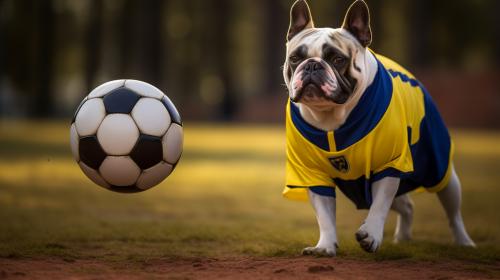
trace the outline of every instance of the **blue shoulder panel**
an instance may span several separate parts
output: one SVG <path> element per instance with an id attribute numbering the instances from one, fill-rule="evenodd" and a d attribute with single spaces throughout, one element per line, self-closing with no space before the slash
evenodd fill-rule
<path id="1" fill-rule="evenodd" d="M 343 125 L 334 131 L 334 135 L 336 146 L 336 150 L 342 150 L 352 145 L 360 140 L 372 131 L 382 118 L 390 103 L 392 96 L 393 89 L 392 80 L 387 71 L 380 61 L 377 60 L 378 66 L 377 73 L 372 83 L 365 91 L 357 104 L 348 117 L 344 125 Z"/>
<path id="2" fill-rule="evenodd" d="M 336 150 L 342 150 L 357 142 L 373 130 L 385 113 L 391 101 L 393 88 L 391 78 L 381 62 L 377 60 L 378 66 L 378 70 L 373 82 L 365 91 L 363 95 L 348 117 L 344 125 L 334 131 L 334 135 L 336 146 Z M 291 114 L 292 120 L 295 126 L 304 137 L 312 143 L 324 150 L 329 151 L 329 145 L 327 132 L 314 127 L 307 123 L 300 114 L 299 108 L 290 100 Z"/>
<path id="3" fill-rule="evenodd" d="M 324 150 L 329 151 L 329 144 L 328 139 L 327 132 L 314 127 L 309 124 L 304 120 L 300 114 L 299 108 L 290 100 L 290 112 L 293 124 L 301 134 L 303 136 L 309 141 L 314 144 L 320 148 Z"/>

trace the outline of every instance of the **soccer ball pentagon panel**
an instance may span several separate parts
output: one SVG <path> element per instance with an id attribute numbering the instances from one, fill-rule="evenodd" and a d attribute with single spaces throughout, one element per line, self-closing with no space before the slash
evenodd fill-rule
<path id="1" fill-rule="evenodd" d="M 95 183 L 109 190 L 127 193 L 144 191 L 160 183 L 173 171 L 181 156 L 183 143 L 183 130 L 181 118 L 176 108 L 169 98 L 161 91 L 155 87 L 145 82 L 134 80 L 115 80 L 103 84 L 94 89 L 80 104 L 73 118 L 70 130 L 70 138 L 72 154 L 84 173 L 88 177 Z"/>

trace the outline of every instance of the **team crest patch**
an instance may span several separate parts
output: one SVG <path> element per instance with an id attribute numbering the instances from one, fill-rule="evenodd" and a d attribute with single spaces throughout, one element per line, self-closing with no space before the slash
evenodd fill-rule
<path id="1" fill-rule="evenodd" d="M 344 173 L 348 172 L 349 168 L 348 162 L 347 161 L 344 156 L 337 156 L 339 157 L 335 157 L 329 158 L 329 160 L 333 166 L 334 168 L 343 173 Z"/>

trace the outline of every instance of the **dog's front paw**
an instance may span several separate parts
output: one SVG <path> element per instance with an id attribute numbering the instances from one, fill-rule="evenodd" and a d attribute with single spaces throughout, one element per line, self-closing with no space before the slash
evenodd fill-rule
<path id="1" fill-rule="evenodd" d="M 313 247 L 307 247 L 303 249 L 302 254 L 303 255 L 308 255 L 320 257 L 332 257 L 336 256 L 336 243 L 335 246 L 329 247 L 317 247 L 319 246 Z"/>
<path id="2" fill-rule="evenodd" d="M 380 246 L 382 242 L 383 232 L 383 227 L 381 227 L 364 223 L 358 230 L 355 235 L 356 239 L 362 248 L 366 251 L 372 253 L 377 251 Z"/>

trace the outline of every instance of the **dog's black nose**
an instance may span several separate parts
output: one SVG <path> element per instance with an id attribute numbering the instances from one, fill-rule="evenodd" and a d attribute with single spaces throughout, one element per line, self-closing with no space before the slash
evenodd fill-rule
<path id="1" fill-rule="evenodd" d="M 309 61 L 304 67 L 304 71 L 308 73 L 313 73 L 319 70 L 322 70 L 323 68 L 323 67 L 320 62 L 314 61 Z"/>

